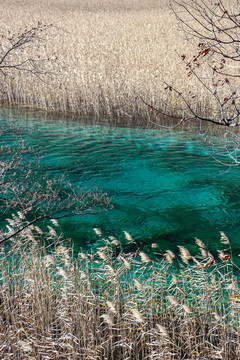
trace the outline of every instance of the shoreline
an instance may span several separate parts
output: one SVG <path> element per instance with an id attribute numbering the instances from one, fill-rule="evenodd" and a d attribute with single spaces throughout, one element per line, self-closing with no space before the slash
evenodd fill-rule
<path id="1" fill-rule="evenodd" d="M 80 122 L 85 124 L 100 125 L 112 127 L 129 128 L 150 129 L 162 131 L 163 130 L 172 130 L 200 132 L 205 131 L 206 134 L 215 136 L 220 135 L 220 136 L 224 135 L 226 130 L 225 127 L 210 124 L 196 120 L 190 120 L 175 126 L 179 123 L 180 119 L 175 119 L 165 117 L 163 118 L 159 117 L 157 122 L 154 123 L 154 119 L 147 118 L 143 116 L 122 117 L 102 115 L 97 117 L 93 114 L 83 115 L 69 111 L 65 113 L 59 110 L 43 109 L 37 107 L 35 108 L 30 107 L 19 104 L 10 105 L 5 103 L 0 103 L 0 109 L 9 112 L 17 112 L 17 114 L 24 112 L 24 116 L 31 116 L 48 119 L 56 121 L 60 118 L 67 121 Z M 235 127 L 233 130 L 237 133 L 240 131 L 239 127 Z"/>

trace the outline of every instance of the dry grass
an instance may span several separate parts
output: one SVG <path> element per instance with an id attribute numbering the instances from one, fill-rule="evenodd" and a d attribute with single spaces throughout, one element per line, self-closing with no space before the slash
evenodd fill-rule
<path id="1" fill-rule="evenodd" d="M 1 77 L 1 100 L 11 104 L 21 104 L 29 107 L 88 115 L 114 115 L 131 117 L 135 115 L 148 117 L 152 114 L 143 102 L 136 98 L 137 94 L 141 95 L 147 102 L 165 109 L 168 104 L 171 108 L 180 105 L 174 94 L 170 94 L 164 90 L 161 80 L 166 80 L 170 83 L 174 83 L 179 90 L 188 90 L 199 87 L 194 79 L 187 80 L 185 68 L 179 56 L 191 52 L 191 46 L 185 42 L 174 17 L 167 5 L 169 0 L 153 0 L 141 1 L 135 0 L 87 1 L 67 0 L 17 1 L 1 1 L 0 5 L 1 11 L 4 15 L 0 21 L 0 28 L 4 31 L 18 28 L 25 25 L 34 25 L 40 20 L 47 24 L 54 22 L 60 29 L 54 34 L 50 32 L 46 47 L 41 50 L 42 57 L 51 58 L 56 54 L 59 61 L 49 65 L 54 74 L 52 79 L 46 84 L 33 77 L 15 73 L 15 81 L 8 81 Z M 198 107 L 204 109 L 208 99 L 207 94 L 199 94 L 199 102 Z"/>
<path id="2" fill-rule="evenodd" d="M 139 94 L 148 103 L 170 114 L 176 114 L 181 117 L 186 116 L 180 108 L 186 108 L 184 102 L 173 92 L 166 91 L 162 81 L 166 81 L 185 94 L 193 109 L 203 116 L 210 113 L 213 117 L 219 113 L 219 105 L 194 76 L 188 77 L 181 55 L 185 55 L 189 61 L 196 52 L 195 45 L 185 39 L 179 28 L 175 17 L 168 6 L 168 0 L 113 0 L 109 1 L 105 0 L 51 0 L 31 1 L 1 0 L 0 5 L 1 13 L 5 14 L 0 20 L 0 30 L 6 34 L 9 29 L 16 31 L 20 28 L 35 26 L 39 20 L 46 24 L 54 23 L 59 28 L 49 32 L 46 38 L 46 43 L 40 50 L 42 59 L 50 59 L 48 67 L 53 77 L 45 79 L 47 83 L 25 73 L 15 73 L 13 81 L 1 76 L 0 81 L 1 88 L 0 101 L 13 105 L 19 105 L 51 111 L 71 112 L 76 114 L 99 116 L 103 115 L 118 116 L 130 118 L 139 117 L 155 119 L 156 113 L 151 111 L 137 95 Z M 206 63 L 199 75 L 203 76 L 204 82 L 212 87 L 212 80 Z M 231 86 L 224 84 L 222 88 L 223 97 L 228 96 Z M 35 49 L 29 48 L 29 56 L 36 56 Z"/>
<path id="3" fill-rule="evenodd" d="M 163 256 L 161 261 L 149 261 L 149 257 L 143 253 L 124 254 L 121 250 L 121 244 L 113 236 L 105 240 L 99 232 L 99 243 L 105 242 L 105 246 L 90 254 L 81 251 L 74 259 L 71 248 L 57 236 L 55 223 L 46 234 L 42 234 L 38 227 L 34 227 L 12 241 L 10 250 L 1 250 L 0 263 L 1 282 L 0 329 L 0 354 L 3 359 L 107 359 L 111 360 L 132 359 L 240 359 L 239 338 L 239 307 L 240 291 L 237 280 L 233 272 L 233 265 L 230 260 L 224 261 L 223 257 L 226 253 L 221 252 L 221 260 L 214 264 L 213 257 L 208 253 L 200 262 L 191 256 L 186 249 L 181 248 L 182 260 L 180 255 L 173 265 Z M 50 248 L 43 244 L 43 239 L 54 244 Z M 222 235 L 222 246 L 230 246 Z M 197 240 L 200 249 L 206 249 L 205 245 Z M 152 247 L 157 250 L 156 243 Z"/>

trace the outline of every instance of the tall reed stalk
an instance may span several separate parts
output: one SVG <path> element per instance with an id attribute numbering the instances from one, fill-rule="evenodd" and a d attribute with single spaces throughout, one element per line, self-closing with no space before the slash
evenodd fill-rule
<path id="1" fill-rule="evenodd" d="M 126 254 L 121 249 L 121 243 L 113 237 L 105 239 L 99 232 L 99 240 L 105 244 L 89 254 L 83 251 L 74 256 L 73 249 L 58 234 L 54 224 L 45 235 L 38 227 L 33 227 L 15 238 L 7 249 L 1 249 L 0 260 L 1 285 L 0 322 L 0 355 L 2 359 L 107 359 L 111 360 L 122 359 L 240 359 L 239 346 L 239 318 L 240 290 L 229 250 L 220 251 L 218 260 L 214 259 L 201 240 L 197 241 L 200 252 L 199 257 L 193 257 L 186 248 L 180 247 L 180 254 L 177 258 L 171 251 L 161 255 L 161 260 L 155 261 L 152 256 L 138 251 Z M 154 251 L 158 252 L 157 245 L 152 244 Z M 127 232 L 128 241 L 134 241 Z"/>
<path id="2" fill-rule="evenodd" d="M 51 111 L 72 112 L 76 114 L 100 116 L 104 115 L 130 118 L 139 117 L 156 121 L 156 113 L 143 103 L 141 97 L 149 104 L 167 113 L 184 117 L 184 112 L 180 109 L 186 106 L 177 95 L 166 90 L 162 81 L 166 81 L 185 94 L 194 110 L 206 115 L 209 111 L 213 114 L 215 105 L 205 88 L 201 89 L 196 78 L 187 76 L 185 65 L 181 59 L 181 55 L 192 57 L 194 45 L 185 39 L 179 29 L 175 18 L 167 5 L 168 1 L 148 1 L 126 0 L 120 2 L 116 0 L 82 1 L 71 0 L 51 1 L 43 0 L 37 4 L 29 0 L 25 0 L 21 5 L 15 0 L 0 3 L 1 13 L 5 15 L 0 19 L 1 33 L 6 34 L 10 31 L 17 32 L 22 29 L 36 25 L 39 20 L 46 24 L 54 24 L 59 29 L 43 38 L 45 42 L 41 50 L 41 59 L 49 59 L 49 71 L 50 77 L 42 81 L 28 73 L 16 72 L 9 77 L 0 76 L 0 101 L 12 105 L 19 105 Z M 23 51 L 28 52 L 30 58 L 37 58 L 38 54 L 31 47 Z M 202 70 L 207 82 L 207 64 Z M 24 55 L 20 51 L 19 58 Z"/>

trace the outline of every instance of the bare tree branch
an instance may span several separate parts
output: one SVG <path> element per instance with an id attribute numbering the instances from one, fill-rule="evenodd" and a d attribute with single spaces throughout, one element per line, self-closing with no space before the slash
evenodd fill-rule
<path id="1" fill-rule="evenodd" d="M 57 55 L 51 58 L 43 56 L 47 37 L 54 36 L 54 31 L 59 29 L 53 24 L 46 25 L 39 21 L 36 26 L 21 28 L 17 32 L 11 31 L 0 33 L 0 73 L 6 78 L 11 78 L 22 73 L 29 74 L 36 76 L 45 82 L 46 82 L 54 76 L 53 65 L 57 63 Z"/>
<path id="2" fill-rule="evenodd" d="M 12 214 L 17 213 L 21 214 L 23 221 L 17 223 L 9 232 L 0 231 L 0 245 L 36 222 L 45 219 L 59 219 L 76 215 L 84 215 L 88 213 L 95 213 L 99 211 L 105 210 L 111 207 L 111 203 L 106 193 L 97 190 L 93 191 L 77 186 L 74 189 L 65 176 L 58 178 L 51 179 L 44 171 L 40 163 L 40 158 L 36 155 L 36 149 L 26 146 L 23 141 L 17 141 L 12 145 L 1 145 L 0 150 L 0 219 L 2 221 Z"/>
<path id="3" fill-rule="evenodd" d="M 40 221 L 46 219 L 59 219 L 76 215 L 83 215 L 108 209 L 112 205 L 106 193 L 96 190 L 90 190 L 72 186 L 65 176 L 51 178 L 43 169 L 38 155 L 38 149 L 28 146 L 24 140 L 24 128 L 15 123 L 2 123 L 0 125 L 0 220 L 3 225 L 7 217 L 18 216 L 13 226 L 8 231 L 0 230 L 0 245 Z M 52 65 L 56 65 L 57 57 L 47 58 L 43 52 L 49 32 L 57 29 L 54 24 L 45 25 L 39 21 L 36 26 L 22 29 L 16 32 L 10 31 L 6 33 L 0 33 L 0 72 L 4 77 L 4 82 L 13 80 L 16 75 L 24 74 L 34 76 L 46 83 L 54 74 Z"/>

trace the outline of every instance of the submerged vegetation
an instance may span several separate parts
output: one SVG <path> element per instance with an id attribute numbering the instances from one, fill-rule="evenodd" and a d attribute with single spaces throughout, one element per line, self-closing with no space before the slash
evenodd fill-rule
<path id="1" fill-rule="evenodd" d="M 1 313 L 0 330 L 1 335 L 0 354 L 7 359 L 115 359 L 239 359 L 239 307 L 240 291 L 234 271 L 234 265 L 231 261 L 230 244 L 225 234 L 221 233 L 221 243 L 227 250 L 219 252 L 219 259 L 215 260 L 201 240 L 195 239 L 200 251 L 200 256 L 193 257 L 186 248 L 179 246 L 180 254 L 177 258 L 170 250 L 161 255 L 162 261 L 154 261 L 147 254 L 137 251 L 125 254 L 121 249 L 121 244 L 114 236 L 104 239 L 100 229 L 95 229 L 100 241 L 106 243 L 93 253 L 81 252 L 74 256 L 72 247 L 61 238 L 56 220 L 44 235 L 37 225 L 27 229 L 13 239 L 9 250 L 2 249 L 0 259 L 1 283 Z M 128 242 L 135 242 L 129 233 L 124 232 Z M 151 244 L 158 257 L 159 250 L 156 244 Z M 18 217 L 13 217 L 8 223 L 16 222 Z"/>

